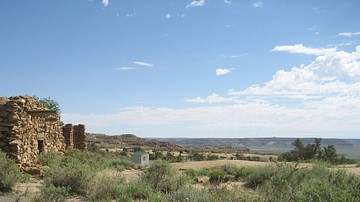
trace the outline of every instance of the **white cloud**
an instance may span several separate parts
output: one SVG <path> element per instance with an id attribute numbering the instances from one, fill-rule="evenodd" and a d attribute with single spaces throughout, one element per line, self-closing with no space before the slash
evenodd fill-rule
<path id="1" fill-rule="evenodd" d="M 222 97 L 218 94 L 214 93 L 205 98 L 197 97 L 193 99 L 189 99 L 185 101 L 187 102 L 196 103 L 211 103 L 209 104 L 217 103 L 232 102 L 236 101 L 234 100 L 235 99 Z"/>
<path id="2" fill-rule="evenodd" d="M 231 69 L 227 68 L 219 68 L 215 70 L 216 75 L 219 76 L 225 75 L 230 73 L 231 71 Z"/>
<path id="3" fill-rule="evenodd" d="M 167 13 L 165 16 L 166 19 L 170 19 L 172 17 L 171 14 Z"/>
<path id="4" fill-rule="evenodd" d="M 312 53 L 317 53 L 314 55 L 318 55 L 314 61 L 308 65 L 302 65 L 298 67 L 294 67 L 289 71 L 281 70 L 277 71 L 271 80 L 262 85 L 255 85 L 239 92 L 232 92 L 231 95 L 271 95 L 289 97 L 318 95 L 325 97 L 343 94 L 354 94 L 360 96 L 360 46 L 358 46 L 355 52 L 334 51 L 322 51 L 325 49 L 320 49 L 317 51 L 307 47 L 303 47 L 302 51 L 295 51 L 295 53 L 301 53 L 310 51 Z M 322 56 L 317 54 L 322 53 Z"/>
<path id="5" fill-rule="evenodd" d="M 132 63 L 139 66 L 148 67 L 153 67 L 153 64 L 152 64 L 145 62 L 139 61 L 135 61 Z"/>
<path id="6" fill-rule="evenodd" d="M 186 16 L 186 14 L 184 12 L 183 14 L 179 14 L 177 15 L 181 17 L 179 18 L 185 18 Z"/>
<path id="7" fill-rule="evenodd" d="M 133 13 L 127 13 L 125 16 L 129 18 L 137 16 L 137 13 L 135 12 L 131 12 Z"/>
<path id="8" fill-rule="evenodd" d="M 260 8 L 264 6 L 263 2 L 257 2 L 253 3 L 253 6 L 251 7 L 256 8 Z"/>
<path id="9" fill-rule="evenodd" d="M 342 32 L 337 34 L 340 36 L 350 37 L 360 35 L 360 32 Z"/>
<path id="10" fill-rule="evenodd" d="M 308 64 L 294 67 L 289 70 L 278 70 L 268 82 L 254 85 L 239 91 L 231 90 L 224 96 L 214 93 L 204 98 L 199 97 L 185 101 L 206 104 L 211 103 L 215 105 L 196 107 L 169 108 L 136 106 L 122 109 L 118 113 L 106 114 L 78 114 L 62 113 L 63 122 L 85 123 L 88 131 L 101 131 L 111 133 L 120 133 L 125 130 L 144 136 L 156 136 L 217 137 L 282 136 L 333 137 L 342 138 L 346 137 L 359 138 L 360 124 L 360 44 L 354 52 L 338 51 L 319 51 L 323 54 L 314 54 L 314 60 Z M 304 47 L 306 51 L 310 47 Z"/>
<path id="11" fill-rule="evenodd" d="M 191 1 L 191 2 L 187 4 L 186 8 L 201 7 L 205 5 L 205 0 L 195 0 Z"/>
<path id="12" fill-rule="evenodd" d="M 115 69 L 118 70 L 124 70 L 122 71 L 130 70 L 134 70 L 139 68 L 135 67 L 119 67 Z"/>
<path id="13" fill-rule="evenodd" d="M 306 47 L 301 44 L 297 44 L 295 45 L 290 45 L 276 46 L 271 50 L 274 51 L 284 51 L 292 53 L 300 53 L 310 55 L 323 55 L 329 53 L 335 52 L 336 50 L 336 48 L 316 48 Z"/>
<path id="14" fill-rule="evenodd" d="M 109 4 L 109 0 L 102 0 L 102 3 L 104 7 L 107 7 Z"/>
<path id="15" fill-rule="evenodd" d="M 230 0 L 224 0 L 224 3 L 230 6 L 231 4 L 232 6 L 232 1 Z"/>

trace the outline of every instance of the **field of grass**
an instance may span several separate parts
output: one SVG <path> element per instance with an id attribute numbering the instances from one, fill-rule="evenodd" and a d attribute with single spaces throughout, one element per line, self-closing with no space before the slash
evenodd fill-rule
<path id="1" fill-rule="evenodd" d="M 138 167 L 132 164 L 128 156 L 122 156 L 117 152 L 107 152 L 96 150 L 92 152 L 84 152 L 76 150 L 68 150 L 66 155 L 59 155 L 51 152 L 41 156 L 41 161 L 44 166 L 42 171 L 43 175 L 38 178 L 31 177 L 29 181 L 22 181 L 18 170 L 13 166 L 15 162 L 4 160 L 0 162 L 4 162 L 2 171 L 6 171 L 8 166 L 12 175 L 20 177 L 10 185 L 0 195 L 0 201 L 75 201 L 79 202 L 86 201 L 196 201 L 308 201 L 360 201 L 360 195 L 358 188 L 360 184 L 360 167 L 355 165 L 339 166 L 329 166 L 329 164 L 319 163 L 314 164 L 308 163 L 282 163 L 221 159 L 223 160 L 179 162 L 171 164 L 162 160 L 153 161 L 149 167 L 145 168 Z"/>

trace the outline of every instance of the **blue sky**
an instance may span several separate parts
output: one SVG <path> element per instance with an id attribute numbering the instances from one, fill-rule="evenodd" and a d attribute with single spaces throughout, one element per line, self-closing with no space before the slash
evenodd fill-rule
<path id="1" fill-rule="evenodd" d="M 288 0 L 259 1 L 249 0 L 78 0 L 36 0 L 32 1 L 4 0 L 0 2 L 0 96 L 10 96 L 27 94 L 53 98 L 60 103 L 63 122 L 86 123 L 87 131 L 111 134 L 133 133 L 142 137 L 316 137 L 360 138 L 360 2 L 356 0 L 306 0 L 302 1 Z"/>

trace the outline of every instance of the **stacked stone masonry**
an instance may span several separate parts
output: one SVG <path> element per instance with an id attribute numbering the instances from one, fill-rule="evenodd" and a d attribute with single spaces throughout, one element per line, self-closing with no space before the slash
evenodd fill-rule
<path id="1" fill-rule="evenodd" d="M 60 115 L 55 111 L 51 111 L 31 96 L 17 96 L 8 98 L 0 97 L 0 149 L 11 157 L 14 158 L 21 168 L 26 168 L 37 167 L 39 164 L 38 158 L 40 153 L 49 151 L 64 152 L 67 146 L 71 146 L 72 142 L 65 141 L 66 139 L 63 134 L 64 129 L 60 120 Z M 80 126 L 79 132 L 74 133 L 79 136 L 82 136 L 75 140 L 84 142 L 77 142 L 75 148 L 86 149 L 86 143 L 83 136 L 85 133 L 81 135 L 81 131 L 85 131 L 84 125 L 79 125 Z"/>
<path id="2" fill-rule="evenodd" d="M 82 150 L 86 150 L 87 149 L 86 138 L 85 126 L 81 124 L 77 125 L 67 124 L 63 127 L 63 133 L 65 140 L 66 146 L 67 148 L 70 147 Z"/>

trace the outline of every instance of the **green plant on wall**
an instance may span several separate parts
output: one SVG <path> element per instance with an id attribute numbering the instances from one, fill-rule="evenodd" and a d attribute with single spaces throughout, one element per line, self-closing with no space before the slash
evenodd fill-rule
<path id="1" fill-rule="evenodd" d="M 36 96 L 33 96 L 33 98 L 34 98 L 49 109 L 50 110 L 56 111 L 56 112 L 60 114 L 61 112 L 60 107 L 58 102 L 50 98 L 51 97 L 40 98 Z"/>

